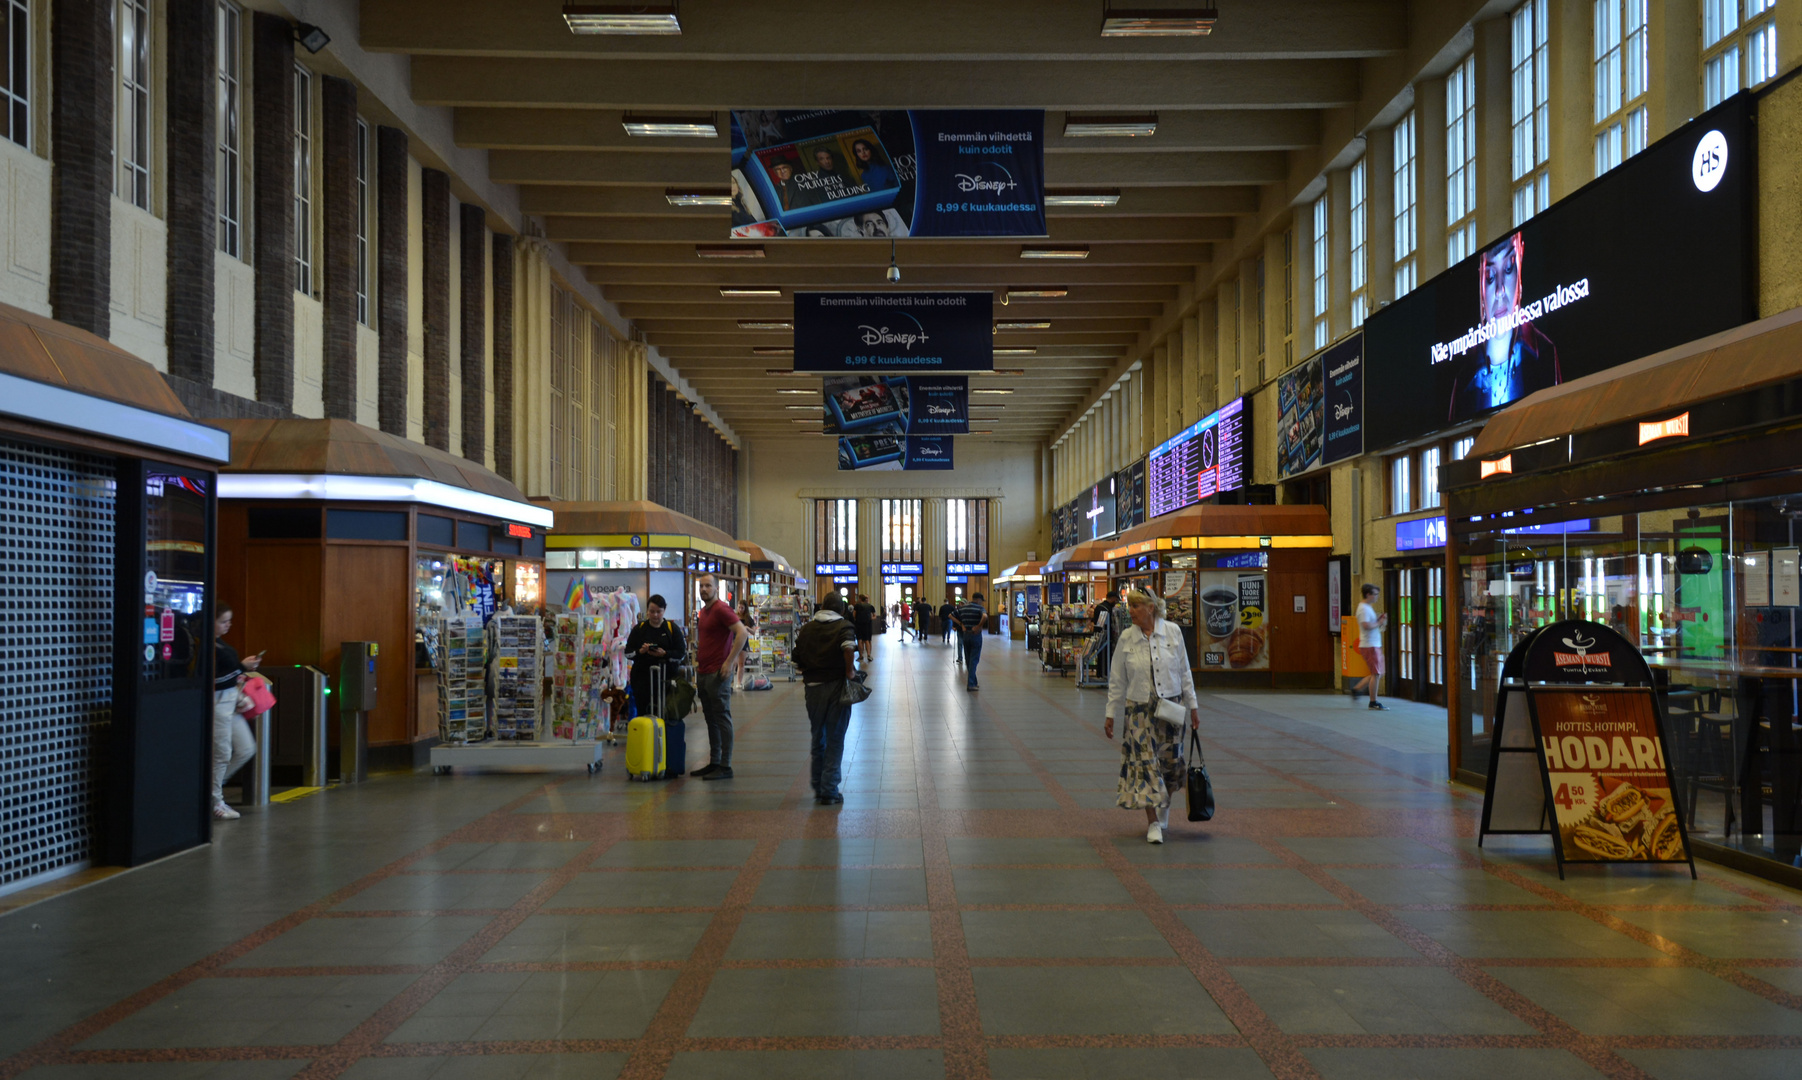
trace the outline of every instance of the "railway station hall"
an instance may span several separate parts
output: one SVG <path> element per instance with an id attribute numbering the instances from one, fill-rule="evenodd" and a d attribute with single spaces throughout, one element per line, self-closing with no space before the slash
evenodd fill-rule
<path id="1" fill-rule="evenodd" d="M 1802 1059 L 1802 0 L 0 0 L 0 1080 L 1795 1080 Z"/>

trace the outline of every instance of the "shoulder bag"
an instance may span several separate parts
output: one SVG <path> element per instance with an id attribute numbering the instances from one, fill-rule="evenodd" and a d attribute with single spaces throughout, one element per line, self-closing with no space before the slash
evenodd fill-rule
<path id="1" fill-rule="evenodd" d="M 873 689 L 867 685 L 862 676 L 856 678 L 848 679 L 843 682 L 838 704 L 845 706 L 852 706 L 862 703 L 873 693 Z"/>
<path id="2" fill-rule="evenodd" d="M 1211 820 L 1215 813 L 1215 798 L 1200 746 L 1197 732 L 1191 729 L 1190 744 L 1194 755 L 1189 765 L 1187 773 L 1187 789 L 1188 821 L 1199 822 Z"/>
<path id="3" fill-rule="evenodd" d="M 1176 726 L 1180 729 L 1189 716 L 1179 700 L 1172 700 L 1163 696 L 1157 687 L 1157 674 L 1156 669 L 1158 661 L 1156 650 L 1152 646 L 1148 635 L 1148 654 L 1155 699 L 1155 714 L 1158 719 Z"/>

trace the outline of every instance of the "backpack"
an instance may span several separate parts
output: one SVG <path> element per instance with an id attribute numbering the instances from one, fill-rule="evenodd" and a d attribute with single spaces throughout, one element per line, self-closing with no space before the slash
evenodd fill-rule
<path id="1" fill-rule="evenodd" d="M 666 724 L 683 720 L 692 712 L 696 696 L 696 689 L 690 681 L 680 675 L 671 681 L 666 697 L 664 714 L 661 718 Z"/>

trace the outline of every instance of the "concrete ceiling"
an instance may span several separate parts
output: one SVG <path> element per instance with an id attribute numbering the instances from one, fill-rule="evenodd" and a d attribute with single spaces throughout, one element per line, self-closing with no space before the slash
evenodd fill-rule
<path id="1" fill-rule="evenodd" d="M 1212 272 L 1216 258 L 1238 250 L 1322 157 L 1323 130 L 1337 140 L 1348 115 L 1369 107 L 1371 72 L 1410 66 L 1410 15 L 1405 0 L 1219 0 L 1221 23 L 1208 38 L 1103 39 L 1100 0 L 683 0 L 680 37 L 577 36 L 567 31 L 558 0 L 362 0 L 360 45 L 367 50 L 409 54 L 416 102 L 454 108 L 454 136 L 463 147 L 487 150 L 492 181 L 519 185 L 521 210 L 542 218 L 547 234 L 742 437 L 794 433 L 808 398 L 776 391 L 818 385 L 818 380 L 768 375 L 789 360 L 752 350 L 791 345 L 790 332 L 739 329 L 738 319 L 788 319 L 795 288 L 883 287 L 890 246 L 883 241 L 768 240 L 761 261 L 701 259 L 694 245 L 725 243 L 729 218 L 718 209 L 672 207 L 665 187 L 723 187 L 727 174 L 726 111 L 732 108 L 1032 107 L 1046 109 L 1047 188 L 1119 188 L 1115 208 L 1050 211 L 1049 241 L 1089 245 L 1082 262 L 1023 261 L 1020 241 L 901 240 L 902 287 L 1067 286 L 1067 297 L 996 306 L 997 319 L 1051 322 L 1047 330 L 1000 332 L 997 347 L 1033 347 L 1031 356 L 997 356 L 996 365 L 1026 374 L 985 376 L 976 383 L 1014 393 L 977 396 L 977 427 L 1001 437 L 1049 439 L 1105 387 Z M 623 112 L 714 112 L 723 134 L 715 139 L 635 138 L 620 126 Z M 1065 112 L 1159 112 L 1158 133 L 1144 138 L 1065 138 Z M 779 286 L 780 299 L 723 299 L 721 285 Z"/>

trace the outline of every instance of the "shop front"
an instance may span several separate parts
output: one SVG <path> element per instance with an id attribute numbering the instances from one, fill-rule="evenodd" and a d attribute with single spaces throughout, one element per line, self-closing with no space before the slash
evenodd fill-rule
<path id="1" fill-rule="evenodd" d="M 1029 648 L 1037 648 L 1043 589 L 1042 571 L 1045 565 L 1043 561 L 1027 561 L 1003 570 L 993 578 L 994 596 L 989 599 L 987 607 L 991 615 L 991 631 L 1018 641 L 1029 642 Z"/>
<path id="2" fill-rule="evenodd" d="M 734 544 L 748 556 L 749 594 L 753 603 L 761 602 L 764 598 L 793 596 L 798 590 L 798 575 L 790 562 L 778 553 L 748 541 L 738 540 Z"/>
<path id="3" fill-rule="evenodd" d="M 1048 559 L 1041 573 L 1044 592 L 1044 616 L 1041 620 L 1040 657 L 1045 669 L 1062 672 L 1079 670 L 1085 681 L 1103 679 L 1107 670 L 1112 634 L 1104 638 L 1096 631 L 1093 611 L 1108 594 L 1106 551 L 1112 540 L 1090 540 L 1062 550 Z"/>
<path id="4" fill-rule="evenodd" d="M 1445 569 L 1451 579 L 1450 728 L 1453 767 L 1472 780 L 1488 770 L 1502 662 L 1515 643 L 1536 628 L 1567 617 L 1597 622 L 1619 631 L 1646 658 L 1659 688 L 1681 810 L 1698 854 L 1770 876 L 1795 875 L 1802 848 L 1802 345 L 1802 308 L 1533 395 L 1488 421 L 1469 458 L 1441 470 L 1451 522 Z"/>
<path id="5" fill-rule="evenodd" d="M 553 518 L 499 475 L 460 458 L 345 420 L 210 420 L 232 435 L 232 461 L 220 477 L 220 593 L 235 609 L 234 643 L 244 652 L 264 651 L 268 666 L 310 665 L 337 683 L 343 642 L 375 642 L 378 703 L 367 719 L 370 769 L 405 769 L 422 763 L 440 733 L 431 642 L 445 615 L 465 611 L 487 617 L 503 606 L 530 613 L 543 605 L 545 530 Z M 335 697 L 326 723 L 333 741 L 338 731 Z"/>
<path id="6" fill-rule="evenodd" d="M 735 607 L 749 596 L 749 556 L 726 532 L 650 501 L 540 503 L 557 514 L 557 528 L 546 538 L 547 596 L 551 608 L 568 608 L 579 586 L 592 596 L 604 591 L 625 589 L 637 595 L 641 603 L 651 595 L 662 595 L 667 603 L 666 616 L 679 622 L 692 637 L 694 613 L 700 608 L 697 581 L 702 574 L 715 574 L 721 599 Z"/>
<path id="7" fill-rule="evenodd" d="M 0 684 L 0 791 L 6 792 L 0 840 L 0 894 L 99 864 L 136 865 L 207 842 L 210 834 L 211 717 L 217 469 L 229 459 L 229 436 L 194 420 L 152 366 L 91 333 L 0 304 L 0 572 L 8 588 L 0 638 L 7 676 Z"/>
<path id="8" fill-rule="evenodd" d="M 1113 588 L 1152 593 L 1165 599 L 1168 620 L 1180 627 L 1199 681 L 1217 687 L 1330 687 L 1336 653 L 1328 621 L 1327 561 L 1333 543 L 1328 511 L 1320 506 L 1236 506 L 1202 505 L 1138 525 L 1113 541 L 1105 551 Z"/>

